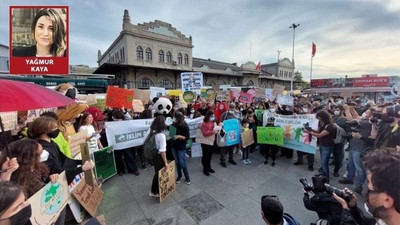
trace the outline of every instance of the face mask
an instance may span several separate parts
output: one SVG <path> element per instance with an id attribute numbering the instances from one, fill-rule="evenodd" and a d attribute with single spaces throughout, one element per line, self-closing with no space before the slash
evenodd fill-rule
<path id="1" fill-rule="evenodd" d="M 195 111 L 196 110 L 192 110 L 189 112 L 193 114 Z"/>
<path id="2" fill-rule="evenodd" d="M 234 110 L 229 110 L 229 113 L 234 114 Z"/>
<path id="3" fill-rule="evenodd" d="M 244 127 L 248 128 L 249 126 L 249 124 L 245 124 Z"/>
<path id="4" fill-rule="evenodd" d="M 210 117 L 210 121 L 214 121 L 215 119 L 215 117 Z"/>
<path id="5" fill-rule="evenodd" d="M 49 156 L 49 152 L 48 152 L 45 150 L 43 150 L 40 156 L 40 162 L 42 162 L 47 161 L 47 160 Z"/>
<path id="6" fill-rule="evenodd" d="M 337 105 L 342 105 L 342 101 L 337 101 Z"/>
<path id="7" fill-rule="evenodd" d="M 222 105 L 221 107 L 218 108 L 222 111 L 224 108 Z"/>
<path id="8" fill-rule="evenodd" d="M 364 112 L 361 117 L 362 119 L 366 119 L 366 113 Z"/>
<path id="9" fill-rule="evenodd" d="M 334 115 L 337 116 L 341 115 L 340 114 L 340 111 L 334 111 Z"/>
<path id="10" fill-rule="evenodd" d="M 58 129 L 57 129 L 53 131 L 46 134 L 51 138 L 56 138 L 59 134 L 60 130 Z"/>
<path id="11" fill-rule="evenodd" d="M 274 112 L 273 113 L 277 110 L 275 108 L 271 108 L 270 111 L 270 112 Z"/>
<path id="12" fill-rule="evenodd" d="M 308 108 L 303 108 L 303 112 L 307 113 L 308 112 Z"/>
<path id="13" fill-rule="evenodd" d="M 176 112 L 179 108 L 178 107 L 174 107 L 174 109 Z"/>
<path id="14" fill-rule="evenodd" d="M 32 214 L 31 204 L 22 209 L 14 215 L 11 217 L 9 219 L 11 225 L 24 225 L 28 223 Z"/>
<path id="15" fill-rule="evenodd" d="M 292 109 L 290 107 L 286 107 L 285 109 L 286 111 L 290 111 Z"/>

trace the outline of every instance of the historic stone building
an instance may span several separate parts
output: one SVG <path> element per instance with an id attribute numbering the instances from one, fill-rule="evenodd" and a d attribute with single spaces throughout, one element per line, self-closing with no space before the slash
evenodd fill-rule
<path id="1" fill-rule="evenodd" d="M 123 18 L 122 31 L 116 39 L 104 53 L 98 52 L 98 62 L 99 66 L 94 73 L 101 74 L 115 74 L 115 79 L 114 84 L 122 87 L 131 88 L 147 89 L 152 86 L 164 87 L 168 89 L 181 89 L 180 73 L 185 72 L 189 72 L 194 71 L 203 73 L 204 86 L 222 85 L 243 86 L 273 86 L 274 83 L 282 83 L 279 77 L 277 78 L 263 74 L 263 71 L 256 71 L 254 62 L 248 62 L 240 66 L 235 63 L 231 63 L 221 62 L 209 59 L 193 58 L 192 53 L 193 45 L 191 36 L 187 37 L 176 29 L 171 24 L 157 20 L 148 23 L 133 25 L 131 22 L 128 10 L 125 10 Z"/>
<path id="2" fill-rule="evenodd" d="M 286 86 L 289 91 L 290 89 L 290 83 L 291 79 L 293 79 L 294 68 L 292 64 L 288 58 L 283 58 L 285 59 L 280 59 L 277 63 L 273 63 L 261 65 L 261 72 L 259 78 L 261 87 L 269 88 L 273 88 L 273 84 L 277 84 Z"/>

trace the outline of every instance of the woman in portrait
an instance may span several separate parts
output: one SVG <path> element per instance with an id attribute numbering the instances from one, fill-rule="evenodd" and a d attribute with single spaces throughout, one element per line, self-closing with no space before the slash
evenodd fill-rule
<path id="1" fill-rule="evenodd" d="M 32 23 L 31 28 L 32 35 L 34 40 L 36 44 L 32 46 L 24 47 L 18 47 L 13 49 L 13 56 L 20 57 L 59 57 L 66 56 L 66 24 L 62 17 L 56 10 L 52 9 L 41 9 L 36 15 Z"/>

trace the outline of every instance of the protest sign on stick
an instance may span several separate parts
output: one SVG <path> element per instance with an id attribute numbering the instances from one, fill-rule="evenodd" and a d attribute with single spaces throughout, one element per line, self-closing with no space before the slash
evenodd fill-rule
<path id="1" fill-rule="evenodd" d="M 159 195 L 160 203 L 164 201 L 175 189 L 176 188 L 175 177 L 175 161 L 171 161 L 169 164 L 169 168 L 167 171 L 165 167 L 158 171 L 159 179 Z"/>
<path id="2" fill-rule="evenodd" d="M 272 91 L 272 95 L 276 97 L 279 95 L 282 95 L 285 89 L 285 86 L 277 85 L 279 84 L 274 84 L 273 90 Z"/>
<path id="3" fill-rule="evenodd" d="M 81 152 L 81 148 L 80 145 L 84 143 L 86 143 L 87 135 L 87 130 L 84 130 L 80 132 L 73 135 L 69 136 L 68 141 L 71 153 L 72 158 L 74 158 Z"/>
<path id="4" fill-rule="evenodd" d="M 80 144 L 81 148 L 82 164 L 83 166 L 86 161 L 90 161 L 90 156 L 88 143 L 87 142 Z M 88 185 L 93 186 L 94 186 L 94 179 L 92 170 L 87 170 L 89 171 L 84 171 L 85 176 L 85 180 Z"/>
<path id="5" fill-rule="evenodd" d="M 72 194 L 86 210 L 93 218 L 95 216 L 98 208 L 103 198 L 103 191 L 96 185 L 91 186 L 86 183 L 85 179 L 84 178 L 72 192 Z"/>
<path id="6" fill-rule="evenodd" d="M 144 110 L 144 106 L 142 101 L 137 99 L 133 99 L 132 102 L 132 108 L 135 113 L 142 113 Z"/>
<path id="7" fill-rule="evenodd" d="M 4 128 L 4 131 L 15 130 L 18 123 L 18 116 L 16 111 L 14 112 L 4 112 L 0 113 L 0 114 Z"/>
<path id="8" fill-rule="evenodd" d="M 134 91 L 132 90 L 110 86 L 108 86 L 107 91 L 106 102 L 106 106 L 111 107 L 120 108 L 125 107 L 125 109 L 131 109 L 132 107 L 132 102 L 134 95 Z"/>
<path id="9" fill-rule="evenodd" d="M 246 131 L 241 134 L 242 142 L 242 147 L 245 148 L 255 143 L 253 134 L 253 130 L 251 129 L 250 129 Z"/>
<path id="10" fill-rule="evenodd" d="M 109 146 L 93 153 L 93 155 L 95 166 L 95 173 L 97 180 L 101 183 L 108 179 L 116 174 L 116 167 L 114 153 L 111 146 Z"/>
<path id="11" fill-rule="evenodd" d="M 147 102 L 150 100 L 151 92 L 150 90 L 133 89 L 134 91 L 134 99 L 136 99 L 141 100 L 141 101 L 146 103 Z"/>

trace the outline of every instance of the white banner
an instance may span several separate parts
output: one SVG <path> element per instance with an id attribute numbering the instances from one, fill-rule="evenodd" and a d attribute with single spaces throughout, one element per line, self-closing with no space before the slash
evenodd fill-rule
<path id="1" fill-rule="evenodd" d="M 165 88 L 161 87 L 155 87 L 151 86 L 150 89 L 150 100 L 151 102 L 153 98 L 158 97 L 158 98 L 162 96 L 165 96 L 166 95 L 166 91 Z"/>
<path id="2" fill-rule="evenodd" d="M 274 122 L 274 126 L 283 128 L 284 134 L 284 143 L 283 147 L 293 149 L 299 151 L 315 154 L 317 145 L 316 146 L 317 138 L 309 135 L 301 130 L 306 126 L 308 126 L 315 130 L 318 130 L 318 121 L 315 117 L 315 114 L 289 115 L 290 116 L 280 115 L 275 113 L 271 113 L 265 110 L 263 118 L 264 118 L 263 123 L 264 127 L 266 125 L 268 118 L 272 117 L 275 118 Z"/>
<path id="3" fill-rule="evenodd" d="M 281 105 L 286 105 L 293 106 L 294 102 L 294 98 L 292 96 L 288 95 L 278 95 L 277 99 L 277 103 Z"/>
<path id="4" fill-rule="evenodd" d="M 105 122 L 108 145 L 113 147 L 114 150 L 119 150 L 137 146 L 143 145 L 149 133 L 150 127 L 154 119 L 142 119 L 138 120 L 132 120 L 107 122 Z M 192 119 L 184 119 L 188 125 L 191 138 L 196 138 L 197 130 L 200 126 L 203 121 L 203 117 Z M 168 132 L 165 132 L 167 139 L 170 139 Z"/>

